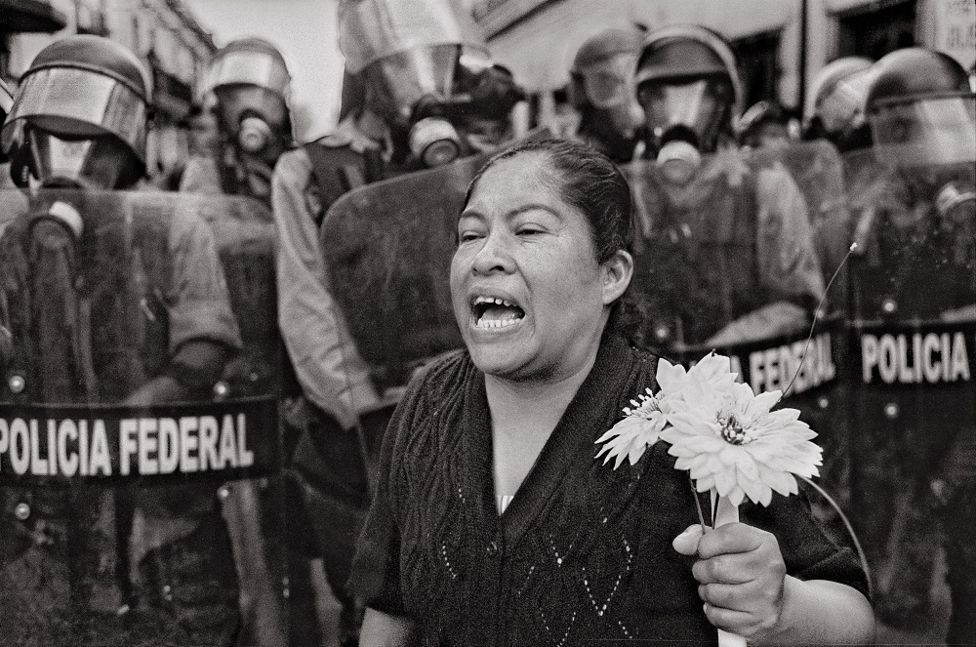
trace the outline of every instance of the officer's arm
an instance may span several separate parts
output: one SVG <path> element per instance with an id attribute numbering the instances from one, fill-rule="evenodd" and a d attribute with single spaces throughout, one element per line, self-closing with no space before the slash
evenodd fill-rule
<path id="1" fill-rule="evenodd" d="M 817 306 L 824 292 L 822 272 L 814 250 L 812 230 L 808 218 L 806 202 L 790 175 L 782 168 L 759 170 L 757 177 L 757 250 L 760 279 L 770 298 L 769 303 L 737 319 L 724 327 L 705 343 L 718 346 L 798 332 L 808 325 L 810 314 Z"/>
<path id="2" fill-rule="evenodd" d="M 280 330 L 304 394 L 315 404 L 335 417 L 344 428 L 353 428 L 357 421 L 357 412 L 375 408 L 379 398 L 369 383 L 354 384 L 350 378 L 353 373 L 365 374 L 365 367 L 344 326 L 338 306 L 328 289 L 327 269 L 318 239 L 319 233 L 306 197 L 311 175 L 311 168 L 306 154 L 300 150 L 287 153 L 280 158 L 272 177 L 272 205 L 278 236 L 277 264 L 278 308 Z"/>
<path id="3" fill-rule="evenodd" d="M 162 374 L 152 379 L 126 398 L 126 405 L 135 407 L 148 406 L 159 403 L 200 398 L 220 377 L 224 366 L 232 351 L 224 344 L 205 339 L 188 340 L 182 344 Z"/>
<path id="4" fill-rule="evenodd" d="M 198 398 L 218 380 L 230 355 L 241 347 L 240 333 L 230 305 L 230 300 L 212 232 L 208 224 L 194 214 L 178 211 L 172 218 L 168 240 L 168 250 L 172 263 L 169 284 L 161 287 L 165 300 L 169 332 L 167 364 L 162 372 L 127 398 L 127 404 L 138 406 L 190 398 Z"/>

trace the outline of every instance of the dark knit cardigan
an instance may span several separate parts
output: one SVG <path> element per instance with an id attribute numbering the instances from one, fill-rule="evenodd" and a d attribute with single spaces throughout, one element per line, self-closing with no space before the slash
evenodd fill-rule
<path id="1" fill-rule="evenodd" d="M 633 467 L 626 462 L 617 471 L 595 459 L 597 438 L 619 420 L 630 399 L 654 384 L 655 358 L 628 347 L 622 340 L 611 336 L 602 343 L 594 367 L 571 402 L 511 504 L 501 516 L 497 516 L 492 473 L 492 437 L 483 374 L 475 368 L 466 352 L 459 352 L 435 364 L 411 384 L 392 421 L 384 441 L 378 485 L 354 563 L 351 586 L 374 609 L 410 617 L 417 623 L 419 645 L 485 646 L 614 645 L 616 640 L 643 639 L 656 646 L 715 644 L 717 631 L 705 619 L 689 560 L 673 551 L 671 540 L 698 518 L 687 473 L 675 470 L 665 443 L 659 443 Z M 775 533 L 790 573 L 802 579 L 832 579 L 866 591 L 865 577 L 853 555 L 829 542 L 814 523 L 804 497 L 776 497 L 768 508 L 743 506 L 743 520 Z"/>

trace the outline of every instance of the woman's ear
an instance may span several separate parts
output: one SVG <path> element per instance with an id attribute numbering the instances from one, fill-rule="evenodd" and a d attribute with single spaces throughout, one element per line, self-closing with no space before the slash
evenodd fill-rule
<path id="1" fill-rule="evenodd" d="M 603 279 L 603 305 L 610 305 L 624 294 L 632 279 L 634 270 L 634 260 L 630 253 L 622 249 L 614 252 L 612 256 L 601 264 Z"/>

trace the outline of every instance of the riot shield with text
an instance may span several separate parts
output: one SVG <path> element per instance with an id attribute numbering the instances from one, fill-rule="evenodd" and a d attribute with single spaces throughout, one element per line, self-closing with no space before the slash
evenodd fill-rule
<path id="1" fill-rule="evenodd" d="M 321 239 L 334 294 L 346 318 L 357 348 L 367 363 L 375 382 L 382 388 L 406 385 L 413 369 L 442 352 L 463 346 L 453 312 L 449 287 L 449 267 L 456 243 L 456 223 L 468 184 L 487 159 L 480 154 L 431 170 L 412 173 L 355 189 L 333 203 L 323 221 Z"/>
<path id="2" fill-rule="evenodd" d="M 931 619 L 929 604 L 941 579 L 934 578 L 939 532 L 940 505 L 932 484 L 944 477 L 958 447 L 976 447 L 976 164 L 889 169 L 878 165 L 876 149 L 847 154 L 845 164 L 862 177 L 875 178 L 851 197 L 857 253 L 852 257 L 850 279 L 852 427 L 855 431 L 853 485 L 855 517 L 864 535 L 876 573 L 876 603 L 881 618 L 894 625 Z"/>
<path id="3" fill-rule="evenodd" d="M 848 373 L 847 326 L 842 318 L 836 316 L 819 321 L 811 329 L 793 334 L 715 347 L 707 346 L 677 347 L 667 351 L 669 359 L 690 367 L 712 350 L 730 358 L 733 372 L 757 394 L 778 390 L 784 394 L 778 407 L 789 407 L 801 410 L 801 420 L 807 423 L 817 434 L 815 442 L 823 448 L 823 461 L 817 483 L 834 501 L 829 501 L 813 490 L 808 492 L 815 514 L 837 543 L 854 548 L 855 543 L 840 517 L 841 512 L 850 515 L 849 475 L 850 469 L 850 442 L 848 429 L 843 420 L 845 414 L 843 392 L 846 387 L 845 377 Z M 835 502 L 843 511 L 832 508 Z"/>
<path id="4" fill-rule="evenodd" d="M 269 212 L 258 203 L 244 199 L 165 193 L 46 191 L 0 195 L 0 466 L 0 616 L 5 643 L 16 645 L 225 645 L 240 639 L 262 644 L 285 644 L 282 520 L 269 512 L 280 509 L 277 394 L 279 365 L 273 268 L 274 228 Z"/>
<path id="5" fill-rule="evenodd" d="M 686 184 L 675 184 L 654 161 L 634 162 L 623 167 L 634 192 L 638 239 L 635 248 L 635 276 L 632 284 L 645 321 L 644 344 L 666 356 L 694 362 L 713 347 L 738 361 L 740 375 L 758 391 L 785 389 L 792 383 L 783 405 L 800 409 L 802 419 L 819 433 L 817 440 L 825 449 L 820 483 L 842 506 L 847 506 L 849 461 L 844 376 L 847 350 L 845 327 L 835 314 L 818 320 L 808 346 L 810 323 L 800 320 L 789 333 L 768 333 L 757 340 L 725 347 L 709 345 L 709 338 L 724 325 L 769 303 L 771 298 L 763 293 L 764 277 L 760 269 L 761 239 L 784 233 L 764 230 L 758 222 L 760 209 L 778 208 L 779 195 L 788 201 L 791 189 L 775 194 L 775 187 L 792 180 L 804 199 L 820 265 L 839 262 L 850 243 L 845 239 L 848 217 L 843 198 L 842 167 L 834 147 L 820 142 L 760 151 L 725 151 L 705 156 L 695 177 Z M 832 291 L 829 300 L 844 303 L 843 293 Z M 824 307 L 820 315 L 836 310 Z"/>

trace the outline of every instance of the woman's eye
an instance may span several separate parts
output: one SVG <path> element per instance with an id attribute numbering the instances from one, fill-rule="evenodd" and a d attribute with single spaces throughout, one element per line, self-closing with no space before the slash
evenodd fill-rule
<path id="1" fill-rule="evenodd" d="M 537 227 L 520 227 L 516 232 L 517 235 L 523 236 L 528 235 L 532 235 L 544 233 L 542 229 Z"/>
<path id="2" fill-rule="evenodd" d="M 459 241 L 463 243 L 464 242 L 469 242 L 477 239 L 481 237 L 481 234 L 476 232 L 470 231 L 466 231 L 459 234 Z"/>

